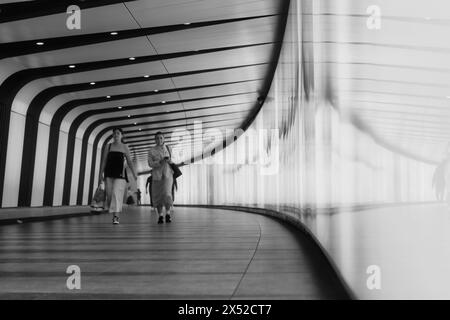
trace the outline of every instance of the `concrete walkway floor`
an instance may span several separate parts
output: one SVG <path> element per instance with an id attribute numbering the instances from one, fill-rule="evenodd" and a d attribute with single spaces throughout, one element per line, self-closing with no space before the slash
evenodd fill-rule
<path id="1" fill-rule="evenodd" d="M 157 215 L 147 207 L 128 207 L 122 214 L 119 225 L 111 225 L 111 215 L 105 214 L 29 223 L 0 226 L 0 299 L 228 299 L 341 299 L 347 296 L 321 255 L 301 232 L 272 218 L 255 214 L 225 210 L 175 207 L 172 223 L 157 225 Z M 81 272 L 80 283 L 81 289 L 69 290 L 66 283 L 71 274 L 65 273 L 70 265 L 78 266 Z M 72 276 L 69 283 L 75 283 Z"/>

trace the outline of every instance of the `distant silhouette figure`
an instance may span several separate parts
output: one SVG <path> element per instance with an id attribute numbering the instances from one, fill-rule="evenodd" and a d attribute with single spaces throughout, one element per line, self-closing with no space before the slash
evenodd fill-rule
<path id="1" fill-rule="evenodd" d="M 445 154 L 443 159 L 437 166 L 434 172 L 432 182 L 432 187 L 434 188 L 436 197 L 438 201 L 446 201 L 450 209 L 450 143 L 448 143 Z"/>
<path id="2" fill-rule="evenodd" d="M 446 201 L 449 208 L 450 210 L 450 153 L 448 153 L 446 158 L 443 162 L 444 187 L 443 188 L 445 191 L 444 197 Z"/>
<path id="3" fill-rule="evenodd" d="M 435 190 L 436 197 L 438 201 L 443 201 L 444 199 L 444 192 L 446 188 L 446 175 L 447 163 L 448 163 L 447 159 L 444 159 L 436 168 L 434 173 L 432 182 L 432 186 Z M 448 189 L 447 192 L 448 194 Z"/>
<path id="4" fill-rule="evenodd" d="M 137 205 L 141 205 L 141 192 L 139 188 L 138 188 L 136 193 L 137 195 Z"/>

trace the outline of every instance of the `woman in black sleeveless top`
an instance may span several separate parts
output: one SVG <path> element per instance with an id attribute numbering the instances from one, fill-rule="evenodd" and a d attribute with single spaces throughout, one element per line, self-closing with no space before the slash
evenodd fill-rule
<path id="1" fill-rule="evenodd" d="M 105 181 L 106 189 L 106 207 L 110 213 L 113 213 L 113 223 L 118 225 L 120 215 L 122 208 L 125 189 L 128 179 L 124 163 L 126 158 L 127 163 L 131 170 L 135 179 L 137 179 L 137 177 L 130 155 L 128 147 L 122 142 L 123 132 L 120 128 L 115 128 L 113 131 L 114 142 L 108 145 L 106 151 L 103 156 L 100 171 L 99 184 L 103 181 Z"/>

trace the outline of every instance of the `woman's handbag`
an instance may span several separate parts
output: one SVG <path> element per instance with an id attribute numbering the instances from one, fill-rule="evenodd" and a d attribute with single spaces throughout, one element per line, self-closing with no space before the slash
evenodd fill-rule
<path id="1" fill-rule="evenodd" d="M 170 166 L 173 171 L 173 179 L 177 179 L 178 177 L 182 175 L 182 173 L 178 166 L 174 163 L 169 163 Z M 171 158 L 172 158 L 170 150 L 166 144 L 166 147 L 169 153 L 170 157 Z"/>
<path id="2" fill-rule="evenodd" d="M 133 196 L 129 195 L 126 202 L 128 205 L 134 205 L 135 203 Z"/>
<path id="3" fill-rule="evenodd" d="M 172 167 L 173 173 L 173 178 L 176 179 L 180 176 L 182 175 L 182 173 L 178 166 L 176 164 L 172 163 L 173 164 L 170 164 L 171 169 Z"/>

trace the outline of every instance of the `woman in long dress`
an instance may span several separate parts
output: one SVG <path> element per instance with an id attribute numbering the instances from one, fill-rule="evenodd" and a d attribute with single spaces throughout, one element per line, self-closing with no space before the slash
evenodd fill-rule
<path id="1" fill-rule="evenodd" d="M 123 131 L 119 128 L 115 128 L 113 131 L 113 142 L 106 147 L 106 151 L 103 155 L 100 170 L 99 184 L 103 181 L 105 181 L 106 189 L 106 203 L 105 208 L 111 213 L 113 213 L 113 224 L 119 224 L 120 213 L 122 212 L 123 200 L 128 179 L 124 162 L 126 158 L 127 163 L 130 168 L 135 179 L 137 179 L 137 175 L 133 164 L 131 160 L 130 153 L 127 145 L 123 143 Z"/>
<path id="2" fill-rule="evenodd" d="M 164 223 L 163 206 L 166 209 L 165 222 L 171 222 L 171 217 L 170 213 L 173 201 L 172 197 L 173 175 L 173 171 L 170 165 L 172 163 L 171 156 L 172 152 L 169 147 L 164 142 L 164 137 L 161 132 L 157 132 L 155 138 L 156 146 L 150 148 L 148 155 L 148 163 L 152 170 L 151 199 L 152 197 L 153 204 L 159 214 L 158 223 Z"/>

